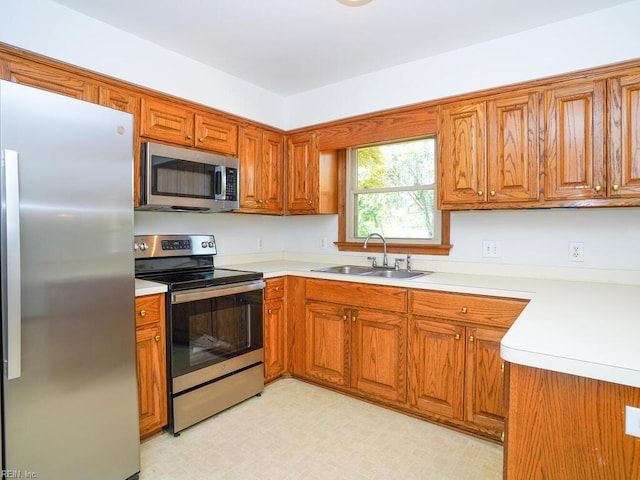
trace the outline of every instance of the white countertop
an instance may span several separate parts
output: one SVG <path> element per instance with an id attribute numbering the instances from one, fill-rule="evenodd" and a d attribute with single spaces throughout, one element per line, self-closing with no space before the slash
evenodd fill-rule
<path id="1" fill-rule="evenodd" d="M 393 285 L 415 288 L 530 299 L 529 304 L 502 340 L 501 354 L 504 359 L 514 363 L 596 379 L 640 388 L 640 318 L 635 307 L 640 301 L 640 286 L 584 282 L 443 273 L 436 273 L 410 280 L 374 279 L 352 275 L 332 274 L 309 271 L 314 268 L 328 266 L 323 264 L 289 261 L 264 262 L 229 265 L 224 267 L 263 272 L 265 278 L 292 275 L 347 281 Z"/>
<path id="2" fill-rule="evenodd" d="M 141 296 L 160 293 L 163 293 L 167 291 L 167 285 L 159 283 L 140 279 L 135 279 L 135 293 L 136 297 Z"/>

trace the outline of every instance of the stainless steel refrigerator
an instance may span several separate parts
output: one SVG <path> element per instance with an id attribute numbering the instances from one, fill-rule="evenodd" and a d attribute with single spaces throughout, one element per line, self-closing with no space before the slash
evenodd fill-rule
<path id="1" fill-rule="evenodd" d="M 133 207 L 133 118 L 129 114 L 13 83 L 0 81 L 1 220 L 2 322 L 3 377 L 2 392 L 2 466 L 4 477 L 50 479 L 118 479 L 137 478 L 139 470 L 139 441 L 134 312 Z"/>

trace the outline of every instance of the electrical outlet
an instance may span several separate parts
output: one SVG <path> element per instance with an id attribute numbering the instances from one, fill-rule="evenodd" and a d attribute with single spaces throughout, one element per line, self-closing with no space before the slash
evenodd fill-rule
<path id="1" fill-rule="evenodd" d="M 569 260 L 575 262 L 584 262 L 584 244 L 581 242 L 571 242 L 569 245 Z"/>
<path id="2" fill-rule="evenodd" d="M 320 248 L 323 249 L 327 249 L 327 244 L 328 242 L 327 237 L 321 237 L 320 240 Z"/>
<path id="3" fill-rule="evenodd" d="M 483 249 L 482 256 L 486 258 L 501 258 L 501 242 L 493 240 L 484 240 L 482 246 Z"/>
<path id="4" fill-rule="evenodd" d="M 629 406 L 625 406 L 625 434 L 637 437 L 640 437 L 640 408 L 633 407 Z"/>
<path id="5" fill-rule="evenodd" d="M 262 249 L 263 247 L 263 241 L 262 237 L 258 237 L 257 242 L 257 247 L 258 249 Z"/>

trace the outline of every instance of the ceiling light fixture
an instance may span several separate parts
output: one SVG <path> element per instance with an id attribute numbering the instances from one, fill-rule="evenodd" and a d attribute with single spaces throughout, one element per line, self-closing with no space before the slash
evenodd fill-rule
<path id="1" fill-rule="evenodd" d="M 362 6 L 372 1 L 370 0 L 336 0 L 340 3 L 347 6 Z"/>

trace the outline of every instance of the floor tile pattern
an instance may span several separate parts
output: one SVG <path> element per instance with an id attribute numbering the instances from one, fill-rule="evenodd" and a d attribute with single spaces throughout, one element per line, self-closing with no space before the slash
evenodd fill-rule
<path id="1" fill-rule="evenodd" d="M 502 447 L 293 379 L 281 379 L 267 386 L 262 396 L 252 398 L 186 430 L 177 438 L 165 433 L 145 441 L 141 447 L 142 480 L 204 479 L 247 480 L 348 480 L 396 479 L 409 480 L 498 480 L 502 478 Z"/>

